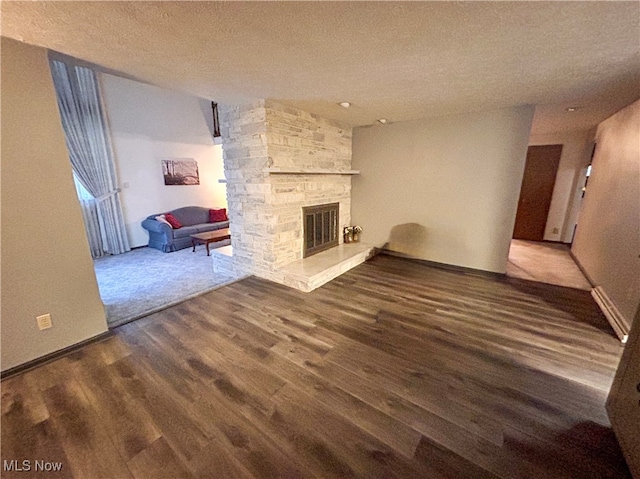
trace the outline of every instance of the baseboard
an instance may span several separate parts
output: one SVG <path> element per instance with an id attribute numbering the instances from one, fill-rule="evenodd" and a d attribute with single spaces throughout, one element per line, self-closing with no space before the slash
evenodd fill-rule
<path id="1" fill-rule="evenodd" d="M 518 241 L 522 241 L 530 243 L 535 243 L 546 244 L 544 243 L 552 244 L 556 244 L 569 246 L 572 243 L 559 240 L 549 240 L 545 239 L 541 240 L 528 240 L 512 238 L 514 240 Z"/>
<path id="2" fill-rule="evenodd" d="M 619 338 L 623 344 L 627 342 L 627 341 L 630 328 L 626 320 L 612 301 L 601 287 L 595 287 L 591 292 L 591 294 Z"/>
<path id="3" fill-rule="evenodd" d="M 596 284 L 589 275 L 578 259 L 573 253 L 570 249 L 569 253 L 571 257 L 574 261 L 589 283 L 591 284 L 592 288 L 596 288 Z"/>
<path id="4" fill-rule="evenodd" d="M 386 255 L 426 265 L 435 268 L 461 273 L 478 275 L 495 279 L 505 279 L 506 274 L 460 266 L 441 263 L 414 257 L 406 254 L 386 249 L 384 248 L 376 248 L 375 254 Z"/>
<path id="5" fill-rule="evenodd" d="M 570 249 L 569 254 L 592 287 L 591 294 L 602 312 L 622 343 L 626 343 L 630 329 L 629 324 L 602 287 L 596 285 L 596 284 L 571 250 Z"/>
<path id="6" fill-rule="evenodd" d="M 70 346 L 48 354 L 9 369 L 5 371 L 0 372 L 0 380 L 4 380 L 42 365 L 53 361 L 72 353 L 88 345 L 102 341 L 113 335 L 112 331 L 107 331 L 98 335 Z"/>

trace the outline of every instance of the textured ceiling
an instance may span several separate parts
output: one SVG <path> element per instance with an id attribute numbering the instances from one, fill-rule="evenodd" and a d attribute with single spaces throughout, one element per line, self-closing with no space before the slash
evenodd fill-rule
<path id="1" fill-rule="evenodd" d="M 589 128 L 640 96 L 640 2 L 42 2 L 2 1 L 1 8 L 2 35 L 61 52 L 143 81 L 226 103 L 236 103 L 256 98 L 270 98 L 353 125 L 370 124 L 382 116 L 392 122 L 525 104 L 535 104 L 534 132 L 538 134 L 564 130 Z M 353 103 L 348 111 L 336 105 L 343 100 Z M 569 105 L 582 107 L 572 114 L 565 111 Z"/>

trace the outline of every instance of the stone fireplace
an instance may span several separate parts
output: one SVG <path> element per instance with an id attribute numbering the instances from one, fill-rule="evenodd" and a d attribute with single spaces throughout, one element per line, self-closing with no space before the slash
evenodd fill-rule
<path id="1" fill-rule="evenodd" d="M 236 272 L 253 275 L 289 285 L 284 273 L 284 267 L 300 260 L 306 261 L 321 255 L 303 259 L 305 247 L 303 209 L 325 204 L 336 204 L 340 212 L 329 232 L 334 236 L 334 244 L 339 245 L 342 241 L 340 231 L 351 222 L 351 177 L 358 172 L 351 171 L 351 128 L 306 112 L 267 100 L 260 100 L 250 105 L 240 106 L 221 106 L 221 127 L 231 235 L 233 265 Z M 325 216 L 324 211 L 320 217 L 319 227 L 323 227 Z M 331 225 L 332 217 L 330 212 L 326 224 Z"/>

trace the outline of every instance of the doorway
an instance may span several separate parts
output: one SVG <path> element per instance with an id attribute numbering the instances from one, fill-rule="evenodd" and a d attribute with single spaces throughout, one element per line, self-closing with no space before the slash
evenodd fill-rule
<path id="1" fill-rule="evenodd" d="M 550 205 L 563 146 L 559 145 L 545 145 L 541 146 L 529 146 L 527 154 L 525 168 L 517 210 L 513 235 L 513 239 L 533 241 L 543 241 Z"/>
<path id="2" fill-rule="evenodd" d="M 561 144 L 539 146 L 530 146 L 528 150 L 513 234 L 507 266 L 507 276 L 516 278 L 585 290 L 591 290 L 591 285 L 571 256 L 569 245 L 544 241 L 546 226 L 559 163 L 563 148 Z"/>

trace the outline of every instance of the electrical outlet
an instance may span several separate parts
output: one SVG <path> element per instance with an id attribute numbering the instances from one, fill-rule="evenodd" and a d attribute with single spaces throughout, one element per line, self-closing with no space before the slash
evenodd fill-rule
<path id="1" fill-rule="evenodd" d="M 52 323 L 51 316 L 50 314 L 45 314 L 40 316 L 36 317 L 39 329 L 42 330 L 48 329 L 52 327 Z"/>
<path id="2" fill-rule="evenodd" d="M 552 233 L 554 234 L 558 234 L 559 232 L 559 228 L 555 227 L 557 228 L 553 228 Z"/>

